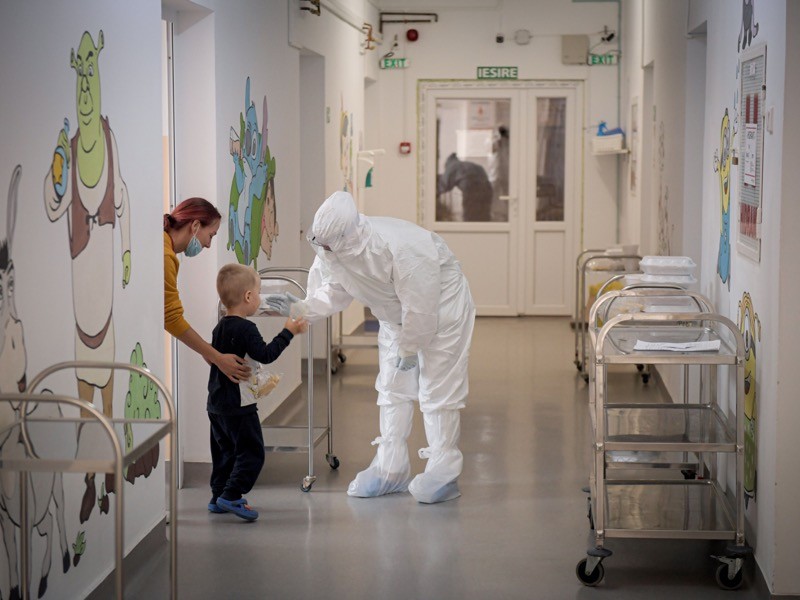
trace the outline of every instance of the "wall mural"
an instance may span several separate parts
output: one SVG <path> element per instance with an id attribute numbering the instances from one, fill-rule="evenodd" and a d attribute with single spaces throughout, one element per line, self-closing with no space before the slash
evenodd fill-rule
<path id="1" fill-rule="evenodd" d="M 730 210 L 732 149 L 737 132 L 736 123 L 731 123 L 728 111 L 726 107 L 720 126 L 720 147 L 714 153 L 714 171 L 719 175 L 720 191 L 721 225 L 717 270 L 722 283 L 727 283 L 729 291 L 730 289 L 731 250 L 730 245 Z"/>
<path id="2" fill-rule="evenodd" d="M 739 35 L 737 45 L 737 52 L 746 48 L 758 34 L 759 24 L 755 22 L 754 9 L 754 4 L 755 0 L 743 0 L 742 5 L 742 21 L 739 30 Z"/>
<path id="3" fill-rule="evenodd" d="M 0 393 L 20 393 L 26 390 L 27 356 L 23 326 L 15 307 L 14 266 L 12 257 L 14 230 L 18 204 L 18 193 L 22 172 L 21 166 L 17 165 L 13 171 L 7 197 L 6 216 L 6 238 L 0 241 Z M 44 541 L 44 555 L 40 566 L 32 565 L 32 577 L 38 576 L 38 598 L 43 597 L 47 590 L 54 542 L 54 516 L 57 528 L 61 561 L 64 574 L 71 567 L 65 522 L 63 477 L 61 473 L 31 472 L 25 478 L 33 508 L 28 517 L 32 535 L 34 528 Z M 9 573 L 9 588 L 5 596 L 0 589 L 0 598 L 20 598 L 20 579 L 18 567 L 17 530 L 20 526 L 19 474 L 0 470 L 0 526 Z M 0 436 L 0 455 L 25 457 L 26 449 L 20 438 L 7 431 Z M 27 405 L 26 414 L 56 418 L 62 417 L 58 405 L 43 403 L 39 405 Z M 0 403 L 0 424 L 8 424 L 18 418 L 19 404 Z M 30 433 L 30 442 L 34 449 L 49 440 L 42 440 L 33 429 Z"/>
<path id="4" fill-rule="evenodd" d="M 161 419 L 161 405 L 159 399 L 157 386 L 153 381 L 136 372 L 130 372 L 129 381 L 129 389 L 126 395 L 124 414 L 125 419 Z M 159 444 L 155 444 L 140 458 L 126 468 L 125 479 L 134 484 L 137 477 L 148 477 L 157 465 L 159 457 Z M 144 368 L 147 368 L 143 355 L 141 344 L 137 342 L 130 356 L 130 364 Z M 132 425 L 127 422 L 124 426 L 125 444 L 125 452 L 130 451 L 134 445 L 134 435 Z"/>
<path id="5" fill-rule="evenodd" d="M 664 180 L 665 152 L 665 131 L 664 122 L 660 121 L 659 128 L 657 157 L 658 165 L 658 188 L 659 192 L 658 201 L 658 227 L 657 254 L 667 256 L 671 255 L 671 239 L 674 228 L 674 224 L 670 223 L 669 212 L 669 189 Z"/>
<path id="6" fill-rule="evenodd" d="M 744 478 L 745 506 L 747 507 L 751 499 L 755 502 L 757 474 L 757 450 L 756 427 L 757 412 L 756 355 L 756 342 L 761 340 L 761 322 L 754 308 L 751 296 L 748 292 L 744 292 L 739 304 L 738 326 L 745 340 L 745 402 L 744 411 L 745 415 L 744 436 Z"/>
<path id="7" fill-rule="evenodd" d="M 118 220 L 121 239 L 121 282 L 123 289 L 129 284 L 131 273 L 130 219 L 128 189 L 121 175 L 117 143 L 108 118 L 102 115 L 99 55 L 104 47 L 104 34 L 100 29 L 97 45 L 88 31 L 83 33 L 77 51 L 72 50 L 69 63 L 76 73 L 76 99 L 77 127 L 71 139 L 69 119 L 64 118 L 64 127 L 59 133 L 50 168 L 44 180 L 44 201 L 48 219 L 53 223 L 67 214 L 70 256 L 72 260 L 72 280 L 75 326 L 75 360 L 113 361 L 115 357 L 115 342 L 113 318 L 114 270 L 114 243 L 113 232 Z M 105 369 L 76 369 L 79 398 L 93 404 L 95 389 L 101 393 L 103 415 L 113 417 L 113 372 Z M 86 487 L 80 509 L 80 523 L 88 521 L 96 502 L 102 513 L 109 510 L 108 493 L 113 493 L 114 478 L 108 473 L 98 495 L 94 473 L 87 473 L 84 479 Z M 78 445 L 80 454 L 82 428 L 78 428 Z"/>
<path id="8" fill-rule="evenodd" d="M 257 260 L 260 249 L 264 251 L 267 260 L 271 260 L 272 246 L 279 233 L 277 219 L 274 180 L 276 172 L 276 160 L 271 155 L 268 145 L 268 116 L 266 94 L 263 99 L 262 110 L 262 128 L 259 129 L 257 110 L 250 94 L 250 77 L 246 81 L 244 111 L 240 116 L 238 133 L 233 126 L 230 132 L 229 149 L 234 165 L 234 171 L 229 198 L 228 235 L 227 249 L 234 251 L 239 263 L 253 266 L 257 269 Z"/>
<path id="9" fill-rule="evenodd" d="M 340 118 L 340 166 L 343 177 L 343 191 L 350 192 L 355 198 L 356 192 L 353 185 L 353 158 L 352 154 L 353 140 L 353 114 L 347 112 L 344 108 L 344 103 L 342 98 L 342 106 Z"/>

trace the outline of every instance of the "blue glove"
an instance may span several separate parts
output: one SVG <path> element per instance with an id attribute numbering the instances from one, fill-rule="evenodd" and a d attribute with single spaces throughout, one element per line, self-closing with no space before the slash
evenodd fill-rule
<path id="1" fill-rule="evenodd" d="M 273 311 L 283 316 L 290 317 L 291 305 L 301 300 L 288 292 L 287 293 L 277 294 L 268 294 L 263 297 L 264 304 Z"/>
<path id="2" fill-rule="evenodd" d="M 418 363 L 418 357 L 416 353 L 408 356 L 397 356 L 395 360 L 395 366 L 398 370 L 403 371 L 408 371 L 415 368 Z"/>

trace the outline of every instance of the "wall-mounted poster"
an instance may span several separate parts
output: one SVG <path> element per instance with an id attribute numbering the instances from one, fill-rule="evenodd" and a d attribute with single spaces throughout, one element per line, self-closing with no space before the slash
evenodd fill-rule
<path id="1" fill-rule="evenodd" d="M 759 45 L 742 52 L 740 63 L 740 80 L 739 113 L 743 120 L 743 134 L 740 139 L 740 153 L 742 160 L 739 171 L 739 229 L 737 241 L 737 248 L 740 253 L 756 261 L 760 261 L 760 226 L 762 218 L 762 182 L 763 160 L 764 114 L 764 103 L 766 92 L 766 45 Z"/>

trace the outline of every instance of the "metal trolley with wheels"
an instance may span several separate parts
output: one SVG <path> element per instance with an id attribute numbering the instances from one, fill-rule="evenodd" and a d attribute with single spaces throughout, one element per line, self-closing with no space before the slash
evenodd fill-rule
<path id="1" fill-rule="evenodd" d="M 25 393 L 0 394 L 0 404 L 11 405 L 13 417 L 0 428 L 0 465 L 6 470 L 19 473 L 20 507 L 20 582 L 23 599 L 33 597 L 30 588 L 30 541 L 29 486 L 29 479 L 45 473 L 112 473 L 115 479 L 114 520 L 114 598 L 122 600 L 124 591 L 123 565 L 124 551 L 124 507 L 125 485 L 124 470 L 158 447 L 160 441 L 169 435 L 171 465 L 168 485 L 169 503 L 170 589 L 169 598 L 177 598 L 177 454 L 178 445 L 176 415 L 171 395 L 162 382 L 146 369 L 132 364 L 94 361 L 70 361 L 56 364 L 45 369 L 31 380 Z M 160 419 L 129 419 L 111 418 L 86 401 L 66 395 L 36 392 L 43 380 L 55 372 L 78 368 L 125 370 L 151 381 L 164 399 L 164 409 Z M 74 456 L 78 427 L 93 438 L 108 440 L 81 447 L 81 457 Z M 61 406 L 70 406 L 81 409 L 87 416 L 78 418 L 62 416 Z"/>
<path id="2" fill-rule="evenodd" d="M 262 426 L 266 452 L 308 452 L 308 471 L 301 484 L 301 491 L 309 493 L 316 479 L 314 472 L 314 448 L 321 443 L 323 439 L 327 439 L 326 461 L 332 469 L 336 469 L 341 465 L 333 450 L 332 403 L 331 353 L 327 351 L 326 378 L 327 405 L 325 426 L 315 426 L 314 411 L 314 399 L 313 334 L 316 326 L 310 325 L 307 335 L 308 352 L 307 357 L 307 424 L 301 425 Z M 280 273 L 308 273 L 309 269 L 298 267 L 268 267 L 258 271 L 261 281 L 279 281 L 289 284 L 303 298 L 306 294 L 306 288 L 296 280 Z M 330 317 L 325 320 L 326 336 L 326 348 L 330 348 L 331 334 L 331 321 Z M 255 316 L 278 316 L 274 313 L 261 311 Z M 224 307 L 219 303 L 218 319 L 224 315 Z"/>
<path id="3" fill-rule="evenodd" d="M 307 360 L 307 426 L 272 426 L 264 427 L 265 449 L 272 452 L 308 452 L 308 473 L 303 479 L 301 486 L 302 492 L 309 492 L 316 479 L 314 472 L 314 449 L 323 439 L 327 439 L 326 460 L 331 468 L 335 470 L 340 466 L 340 462 L 333 449 L 332 404 L 332 359 L 331 355 L 332 325 L 331 316 L 325 319 L 326 350 L 326 425 L 322 427 L 314 426 L 314 392 L 313 363 L 314 359 L 313 340 L 314 325 L 309 327 L 307 338 L 308 351 Z M 308 275 L 309 269 L 301 267 L 267 267 L 258 271 L 262 280 L 284 281 L 295 287 L 302 297 L 306 297 L 306 288 L 295 280 L 279 273 L 302 273 Z"/>
<path id="4" fill-rule="evenodd" d="M 597 585 L 604 577 L 603 561 L 613 554 L 605 545 L 608 538 L 697 539 L 729 541 L 725 553 L 715 557 L 720 563 L 715 573 L 717 582 L 724 590 L 741 587 L 743 562 L 751 550 L 745 545 L 744 519 L 744 340 L 737 326 L 729 318 L 713 313 L 639 313 L 618 314 L 609 319 L 597 333 L 593 358 L 594 377 L 592 463 L 589 491 L 589 520 L 594 533 L 594 544 L 576 567 L 577 578 L 587 586 Z M 611 402 L 607 383 L 608 367 L 615 364 L 698 365 L 704 373 L 700 380 L 707 381 L 696 403 L 661 403 Z M 615 452 L 629 452 L 650 457 L 661 457 L 667 466 L 680 467 L 680 458 L 670 465 L 671 457 L 694 453 L 697 457 L 697 478 L 654 477 L 625 479 L 612 477 L 610 454 Z M 717 370 L 726 365 L 735 374 L 735 403 L 726 409 L 727 397 L 717 387 Z M 721 453 L 735 459 L 735 481 L 729 490 L 718 476 L 716 458 Z M 696 344 L 700 342 L 719 343 L 718 349 L 705 351 L 666 350 L 663 344 Z M 656 350 L 636 350 L 637 341 L 662 344 Z M 665 476 L 669 472 L 653 470 Z"/>
<path id="5" fill-rule="evenodd" d="M 586 332 L 587 322 L 584 315 L 587 299 L 587 272 L 601 272 L 608 277 L 625 274 L 638 273 L 638 262 L 642 257 L 636 254 L 629 254 L 613 253 L 609 250 L 585 250 L 579 254 L 576 261 L 575 284 L 575 309 L 573 322 L 575 335 L 575 354 L 574 363 L 579 373 L 588 381 L 586 358 L 587 354 L 586 346 L 587 340 Z M 628 261 L 636 261 L 637 267 L 630 269 L 626 268 Z"/>

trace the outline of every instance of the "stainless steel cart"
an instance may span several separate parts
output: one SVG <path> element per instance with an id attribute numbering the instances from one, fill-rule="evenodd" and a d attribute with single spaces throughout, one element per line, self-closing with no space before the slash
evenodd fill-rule
<path id="1" fill-rule="evenodd" d="M 594 533 L 594 545 L 576 567 L 576 575 L 585 586 L 597 585 L 604 577 L 603 560 L 613 554 L 605 545 L 606 538 L 664 538 L 725 540 L 729 542 L 724 555 L 714 557 L 721 562 L 715 574 L 718 584 L 727 590 L 741 586 L 743 561 L 749 552 L 744 535 L 744 430 L 743 426 L 744 382 L 744 341 L 736 325 L 726 317 L 707 313 L 618 313 L 603 324 L 597 334 L 594 346 L 593 427 L 593 460 L 589 491 L 589 520 Z M 697 403 L 613 403 L 609 398 L 607 382 L 608 366 L 615 364 L 698 365 L 708 373 L 701 379 L 707 382 Z M 653 458 L 676 468 L 683 466 L 682 458 L 691 452 L 697 456 L 698 479 L 683 479 L 659 477 L 629 479 L 612 478 L 610 453 L 629 452 L 635 456 Z M 633 349 L 638 340 L 664 343 L 719 342 L 719 351 L 705 352 Z M 728 411 L 716 385 L 717 371 L 722 365 L 732 369 L 735 376 L 735 409 Z M 716 453 L 732 455 L 735 460 L 735 482 L 731 491 L 717 478 Z"/>
<path id="2" fill-rule="evenodd" d="M 332 402 L 332 383 L 331 379 L 332 367 L 331 346 L 332 330 L 331 317 L 325 318 L 326 349 L 326 373 L 327 417 L 325 426 L 314 426 L 314 387 L 313 364 L 314 360 L 313 335 L 317 326 L 310 326 L 307 335 L 308 352 L 307 357 L 307 424 L 303 426 L 263 426 L 266 452 L 308 452 L 308 473 L 302 480 L 301 491 L 309 492 L 316 479 L 314 472 L 314 449 L 322 440 L 327 438 L 327 448 L 326 459 L 331 469 L 337 469 L 341 463 L 333 451 Z M 306 297 L 306 288 L 296 280 L 279 273 L 302 273 L 308 275 L 310 269 L 299 267 L 268 267 L 258 271 L 262 281 L 281 281 L 293 286 L 302 297 Z"/>
<path id="3" fill-rule="evenodd" d="M 115 599 L 122 600 L 124 588 L 123 568 L 124 546 L 124 484 L 123 471 L 166 437 L 170 436 L 169 527 L 170 561 L 170 598 L 177 599 L 177 452 L 178 444 L 174 405 L 170 392 L 149 370 L 132 364 L 89 361 L 70 361 L 56 364 L 44 370 L 32 379 L 25 394 L 0 394 L 0 402 L 11 404 L 15 418 L 0 431 L 6 443 L 0 447 L 0 463 L 4 470 L 19 472 L 20 506 L 20 582 L 23 598 L 30 598 L 30 543 L 28 479 L 34 473 L 113 473 L 115 480 L 114 521 L 114 573 Z M 148 379 L 157 387 L 165 402 L 161 419 L 127 419 L 109 418 L 92 405 L 80 399 L 64 395 L 35 392 L 42 381 L 55 372 L 75 368 L 92 368 L 130 371 Z M 59 448 L 58 440 L 74 440 L 78 427 L 94 431 L 108 439 L 108 444 L 96 444 L 82 450 L 81 459 L 70 455 L 65 448 Z M 61 416 L 38 415 L 31 404 L 46 407 L 74 406 L 89 414 L 87 418 L 69 418 Z M 126 433 L 133 437 L 126 449 Z M 48 440 L 48 444 L 36 444 L 37 440 Z M 21 440 L 21 447 L 10 440 Z"/>
<path id="4" fill-rule="evenodd" d="M 574 362 L 579 372 L 587 381 L 586 370 L 586 340 L 586 329 L 587 325 L 584 315 L 586 300 L 587 272 L 601 272 L 609 277 L 623 274 L 638 273 L 638 262 L 642 257 L 635 254 L 627 254 L 611 253 L 607 250 L 584 250 L 578 257 L 576 261 L 575 302 L 574 324 L 575 336 L 575 357 Z M 637 268 L 633 269 L 626 268 L 627 261 L 636 260 Z"/>

